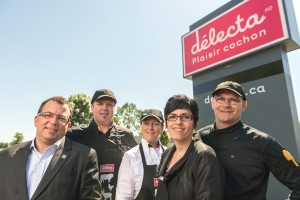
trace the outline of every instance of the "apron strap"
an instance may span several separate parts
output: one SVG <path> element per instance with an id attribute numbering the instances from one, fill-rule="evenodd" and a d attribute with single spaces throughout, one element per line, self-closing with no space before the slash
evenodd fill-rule
<path id="1" fill-rule="evenodd" d="M 141 154 L 143 164 L 144 168 L 146 166 L 146 162 L 144 153 L 142 145 L 142 143 L 140 143 L 139 147 Z"/>

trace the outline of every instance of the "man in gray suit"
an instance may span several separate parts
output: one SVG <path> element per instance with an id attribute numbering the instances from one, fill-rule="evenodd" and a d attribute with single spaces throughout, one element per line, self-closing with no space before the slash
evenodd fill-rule
<path id="1" fill-rule="evenodd" d="M 64 136 L 70 125 L 70 118 L 72 114 L 68 101 L 63 97 L 59 96 L 55 96 L 44 101 L 39 108 L 38 113 L 34 118 L 34 124 L 36 128 L 36 136 L 34 140 L 22 143 L 0 151 L 0 199 L 11 200 L 81 200 L 86 199 L 101 200 L 101 188 L 99 180 L 99 176 L 98 163 L 96 153 L 93 149 L 70 140 Z"/>

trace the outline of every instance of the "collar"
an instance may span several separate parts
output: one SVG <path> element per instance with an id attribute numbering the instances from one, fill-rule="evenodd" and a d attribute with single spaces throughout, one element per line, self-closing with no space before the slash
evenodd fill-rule
<path id="1" fill-rule="evenodd" d="M 243 123 L 240 121 L 235 124 L 229 127 L 222 129 L 216 129 L 216 123 L 214 123 L 213 128 L 214 133 L 220 134 L 227 133 L 231 133 L 240 128 L 241 126 L 242 128 Z"/>
<path id="2" fill-rule="evenodd" d="M 142 138 L 141 143 L 143 147 L 143 149 L 149 149 L 150 151 L 150 148 L 157 149 L 161 149 L 162 147 L 161 143 L 158 139 L 158 147 L 157 148 L 153 148 L 153 146 L 147 142 L 144 138 Z"/>
<path id="3" fill-rule="evenodd" d="M 98 125 L 97 126 L 98 131 L 103 134 L 105 134 L 110 133 L 113 127 L 114 127 L 114 123 L 108 128 L 107 132 L 104 133 Z"/>
<path id="4" fill-rule="evenodd" d="M 192 140 L 191 143 L 185 153 L 183 157 L 175 164 L 173 166 L 169 171 L 166 171 L 168 165 L 171 160 L 174 153 L 176 149 L 176 147 L 174 144 L 172 147 L 168 148 L 164 157 L 165 158 L 160 161 L 161 162 L 160 164 L 161 166 L 159 170 L 159 175 L 164 177 L 159 179 L 166 181 L 172 177 L 173 177 L 181 170 L 185 163 L 193 152 L 195 148 L 195 144 L 196 142 L 196 146 L 199 141 L 196 141 Z"/>
<path id="5" fill-rule="evenodd" d="M 105 133 L 103 133 L 96 122 L 95 123 L 94 117 L 89 126 L 92 130 L 94 130 L 95 133 L 101 132 L 99 133 L 103 134 L 107 134 Z M 112 129 L 116 126 L 115 122 L 114 121 L 108 130 L 107 133 L 109 133 L 110 133 Z"/>
<path id="6" fill-rule="evenodd" d="M 53 148 L 57 149 L 61 143 L 65 136 L 63 137 L 47 148 L 46 150 L 52 148 Z M 38 151 L 36 147 L 36 141 L 35 143 L 36 139 L 35 137 L 34 141 L 33 139 L 30 146 L 31 151 L 32 150 Z"/>

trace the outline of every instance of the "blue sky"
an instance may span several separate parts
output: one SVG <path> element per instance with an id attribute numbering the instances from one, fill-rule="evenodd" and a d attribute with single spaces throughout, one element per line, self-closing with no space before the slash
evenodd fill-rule
<path id="1" fill-rule="evenodd" d="M 23 1 L 1 0 L 0 5 L 0 67 L 1 71 L 0 86 L 1 95 L 0 102 L 0 142 L 10 142 L 16 132 L 23 132 L 26 141 L 35 137 L 35 130 L 33 119 L 41 102 L 51 96 L 62 95 L 67 98 L 71 95 L 81 93 L 92 96 L 95 90 L 102 88 L 108 88 L 114 91 L 118 101 L 119 106 L 126 102 L 133 102 L 141 109 L 152 107 L 162 110 L 168 98 L 174 94 L 183 93 L 192 97 L 192 81 L 183 78 L 181 43 L 181 36 L 189 31 L 189 26 L 224 4 L 229 0 L 215 0 L 208 3 L 198 0 L 166 0 L 162 1 L 156 0 L 147 1 L 135 0 L 130 1 L 80 0 L 53 0 L 37 1 L 29 0 Z M 300 98 L 299 62 L 300 50 L 288 53 L 289 62 L 295 96 L 299 116 Z M 300 25 L 300 4 L 298 0 L 293 0 L 299 28 Z"/>

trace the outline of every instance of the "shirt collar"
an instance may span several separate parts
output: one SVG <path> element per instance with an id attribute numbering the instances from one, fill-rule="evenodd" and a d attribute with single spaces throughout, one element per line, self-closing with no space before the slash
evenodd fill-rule
<path id="1" fill-rule="evenodd" d="M 48 149 L 53 148 L 57 149 L 61 143 L 65 136 L 63 137 L 47 148 Z M 32 141 L 30 147 L 30 149 L 35 149 L 37 151 L 36 145 L 35 144 L 36 138 L 33 140 Z"/>
<path id="2" fill-rule="evenodd" d="M 143 137 L 141 141 L 141 142 L 143 146 L 144 149 L 148 148 L 152 148 L 152 145 L 147 142 Z M 157 148 L 161 148 L 161 144 L 159 140 L 158 139 L 158 143 L 159 143 Z"/>
<path id="3" fill-rule="evenodd" d="M 106 133 L 110 133 L 113 128 L 115 127 L 115 123 L 113 122 L 111 126 L 109 127 L 108 131 L 104 133 L 101 129 L 97 124 L 96 122 L 95 122 L 97 130 L 101 133 L 106 134 Z"/>

